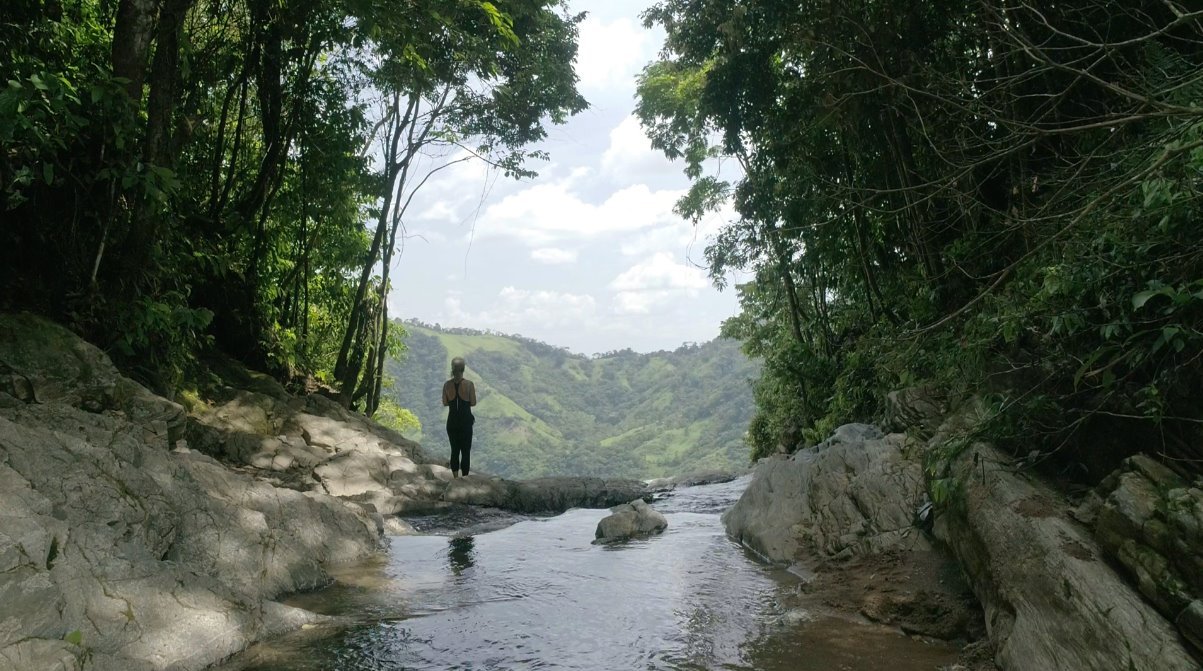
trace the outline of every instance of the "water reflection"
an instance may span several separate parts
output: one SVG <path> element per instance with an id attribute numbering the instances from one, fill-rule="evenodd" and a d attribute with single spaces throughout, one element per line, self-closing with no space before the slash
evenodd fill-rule
<path id="1" fill-rule="evenodd" d="M 955 662 L 956 651 L 947 646 L 926 646 L 891 630 L 820 618 L 796 622 L 783 617 L 779 600 L 798 586 L 796 576 L 756 563 L 723 532 L 716 509 L 736 498 L 744 482 L 683 490 L 657 505 L 666 509 L 669 528 L 659 536 L 622 545 L 622 552 L 592 544 L 594 529 L 607 511 L 576 509 L 555 517 L 527 520 L 498 531 L 394 538 L 385 560 L 333 589 L 302 596 L 309 608 L 355 620 L 349 628 L 332 636 L 304 630 L 250 650 L 220 669 L 228 671 L 418 671 L 539 669 L 561 671 L 636 669 L 647 671 L 869 671 L 888 667 L 893 671 L 924 671 Z"/>
<path id="2" fill-rule="evenodd" d="M 474 566 L 475 541 L 473 536 L 451 537 L 448 546 L 448 563 L 454 576 L 458 576 Z"/>

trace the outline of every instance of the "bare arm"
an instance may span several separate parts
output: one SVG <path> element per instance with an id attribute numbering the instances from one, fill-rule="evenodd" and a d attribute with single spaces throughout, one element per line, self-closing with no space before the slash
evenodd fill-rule
<path id="1" fill-rule="evenodd" d="M 470 382 L 469 391 L 469 402 L 471 407 L 476 406 L 477 402 L 477 398 L 476 393 L 475 384 Z"/>
<path id="2" fill-rule="evenodd" d="M 442 392 L 442 406 L 449 406 L 448 391 L 448 384 L 450 383 L 445 383 Z"/>

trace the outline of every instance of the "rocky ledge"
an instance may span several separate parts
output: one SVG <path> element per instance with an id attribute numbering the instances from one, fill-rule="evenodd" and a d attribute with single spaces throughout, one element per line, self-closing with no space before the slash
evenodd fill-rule
<path id="1" fill-rule="evenodd" d="M 895 626 L 907 633 L 946 639 L 973 639 L 981 634 L 981 612 L 951 557 L 935 546 L 914 521 L 925 499 L 923 471 L 917 453 L 908 447 L 905 434 L 885 434 L 872 425 L 851 424 L 839 427 L 827 441 L 789 455 L 761 459 L 743 496 L 722 518 L 729 535 L 768 561 L 786 565 L 805 582 L 798 605 L 810 610 L 816 606 L 855 612 L 874 622 Z"/>
<path id="2" fill-rule="evenodd" d="M 574 506 L 610 506 L 645 495 L 641 482 L 565 478 L 518 483 L 477 475 L 459 480 L 412 442 L 319 396 L 292 397 L 271 379 L 244 371 L 215 401 L 190 400 L 188 408 L 154 394 L 120 374 L 102 352 L 58 326 L 28 315 L 0 315 L 0 671 L 39 669 L 137 671 L 202 669 L 263 638 L 324 619 L 273 600 L 284 594 L 326 585 L 332 566 L 363 560 L 380 549 L 383 531 L 407 529 L 395 515 L 436 511 L 466 504 L 496 506 L 522 511 L 555 511 Z"/>
<path id="3" fill-rule="evenodd" d="M 1148 456 L 1132 457 L 1083 501 L 1073 500 L 990 445 L 961 439 L 975 420 L 972 402 L 942 419 L 943 407 L 922 390 L 891 394 L 893 428 L 907 431 L 886 435 L 870 425 L 844 425 L 826 442 L 791 455 L 762 459 L 744 496 L 723 518 L 729 534 L 769 561 L 785 564 L 807 581 L 802 597 L 841 609 L 853 608 L 871 620 L 897 625 L 905 633 L 972 639 L 984 629 L 988 638 L 971 647 L 972 669 L 1075 671 L 1110 669 L 1198 671 L 1203 630 L 1203 482 L 1191 482 Z M 962 446 L 951 461 L 941 506 L 926 504 L 927 475 L 922 467 L 925 453 L 951 454 L 951 440 Z"/>

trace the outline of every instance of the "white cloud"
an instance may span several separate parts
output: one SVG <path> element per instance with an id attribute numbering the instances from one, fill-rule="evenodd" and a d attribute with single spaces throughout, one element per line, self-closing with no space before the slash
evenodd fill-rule
<path id="1" fill-rule="evenodd" d="M 674 260 L 671 254 L 664 252 L 659 252 L 642 262 L 633 266 L 615 278 L 610 284 L 611 288 L 622 291 L 656 290 L 661 289 L 675 290 L 700 289 L 709 286 L 704 272 L 698 268 L 689 266 Z"/>
<path id="2" fill-rule="evenodd" d="M 650 59 L 654 48 L 647 32 L 633 20 L 625 17 L 607 21 L 591 16 L 583 21 L 580 27 L 576 65 L 580 88 L 585 92 L 600 91 L 611 92 L 617 88 L 627 88 L 633 92 L 635 76 Z"/>
<path id="3" fill-rule="evenodd" d="M 539 248 L 531 251 L 530 255 L 531 259 L 541 263 L 552 265 L 572 263 L 576 261 L 578 257 L 578 250 L 568 250 L 557 248 Z"/>
<path id="4" fill-rule="evenodd" d="M 614 302 L 614 311 L 624 315 L 636 315 L 649 314 L 653 307 L 669 304 L 678 293 L 669 291 L 657 290 L 659 291 L 627 292 L 621 292 L 615 295 Z"/>
<path id="5" fill-rule="evenodd" d="M 625 256 L 645 256 L 659 251 L 670 250 L 679 250 L 690 243 L 696 235 L 692 227 L 687 221 L 682 220 L 670 225 L 661 226 L 624 239 L 620 247 L 621 253 Z"/>
<path id="6" fill-rule="evenodd" d="M 420 209 L 413 218 L 417 220 L 430 221 L 455 221 L 458 216 L 451 204 L 444 200 L 438 200 Z"/>
<path id="7" fill-rule="evenodd" d="M 622 314 L 645 314 L 657 307 L 670 305 L 682 299 L 695 297 L 710 285 L 705 274 L 701 269 L 678 262 L 667 252 L 657 252 L 647 259 L 629 268 L 611 281 L 610 288 L 615 290 L 614 303 L 615 311 Z"/>
<path id="8" fill-rule="evenodd" d="M 481 329 L 489 328 L 512 333 L 530 332 L 564 327 L 590 328 L 598 324 L 597 304 L 592 295 L 544 290 L 529 290 L 509 286 L 502 288 L 486 310 L 474 313 L 465 310 L 460 297 L 449 292 L 444 302 L 444 308 L 451 322 Z"/>
<path id="9" fill-rule="evenodd" d="M 609 133 L 610 144 L 601 156 L 602 171 L 609 177 L 623 183 L 631 183 L 664 178 L 666 174 L 675 176 L 680 170 L 659 151 L 653 149 L 638 120 L 634 115 L 629 115 Z"/>
<path id="10" fill-rule="evenodd" d="M 624 233 L 672 224 L 679 219 L 671 210 L 682 192 L 678 190 L 652 190 L 644 184 L 633 185 L 612 193 L 600 204 L 587 203 L 573 191 L 568 183 L 560 181 L 539 183 L 507 196 L 487 208 L 478 223 L 477 232 L 479 236 L 506 236 L 516 238 L 531 246 L 549 246 L 558 241 L 585 239 L 612 233 Z"/>

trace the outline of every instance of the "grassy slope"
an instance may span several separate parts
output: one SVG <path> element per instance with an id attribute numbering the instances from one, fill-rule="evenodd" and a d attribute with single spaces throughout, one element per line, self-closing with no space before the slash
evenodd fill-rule
<path id="1" fill-rule="evenodd" d="M 644 355 L 626 352 L 593 360 L 529 340 L 491 334 L 441 331 L 407 324 L 409 350 L 403 362 L 390 362 L 389 371 L 397 382 L 390 392 L 401 406 L 412 409 L 424 427 L 411 435 L 436 453 L 448 451 L 439 394 L 453 355 L 467 358 L 467 377 L 477 382 L 479 403 L 476 409 L 478 420 L 473 452 L 474 462 L 480 469 L 512 477 L 569 474 L 652 477 L 713 469 L 737 469 L 747 462 L 747 450 L 741 439 L 753 408 L 748 382 L 756 368 L 739 351 L 736 342 L 716 341 L 702 346 Z"/>

